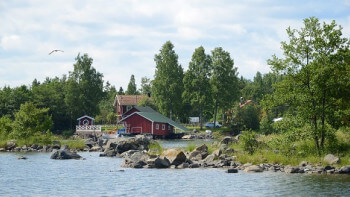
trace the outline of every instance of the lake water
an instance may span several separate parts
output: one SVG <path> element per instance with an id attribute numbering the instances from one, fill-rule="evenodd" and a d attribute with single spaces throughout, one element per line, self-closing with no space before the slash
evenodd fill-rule
<path id="1" fill-rule="evenodd" d="M 350 196 L 350 175 L 320 175 L 275 173 L 271 172 L 255 173 L 247 173 L 240 171 L 236 174 L 227 174 L 224 169 L 135 169 L 119 167 L 124 159 L 99 157 L 99 153 L 79 152 L 86 160 L 50 160 L 51 153 L 0 153 L 0 196 L 162 196 L 267 196 Z M 23 161 L 16 158 L 21 155 L 25 155 L 28 159 Z M 170 146 L 168 142 L 163 143 Z"/>

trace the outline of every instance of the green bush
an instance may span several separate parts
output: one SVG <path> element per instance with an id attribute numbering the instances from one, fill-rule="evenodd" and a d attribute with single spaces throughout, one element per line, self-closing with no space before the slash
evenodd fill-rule
<path id="1" fill-rule="evenodd" d="M 164 150 L 162 146 L 157 142 L 156 141 L 152 141 L 149 146 L 149 152 L 152 154 L 156 154 L 160 155 L 163 151 Z"/>
<path id="2" fill-rule="evenodd" d="M 259 143 L 256 135 L 254 131 L 248 130 L 249 131 L 245 131 L 241 132 L 244 134 L 240 137 L 240 142 L 242 143 L 242 147 L 244 151 L 246 151 L 250 154 L 252 155 L 258 148 L 259 147 Z"/>

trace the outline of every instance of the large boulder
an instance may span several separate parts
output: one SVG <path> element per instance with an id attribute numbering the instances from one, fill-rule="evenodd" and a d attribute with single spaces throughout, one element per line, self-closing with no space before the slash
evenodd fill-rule
<path id="1" fill-rule="evenodd" d="M 165 157 L 164 158 L 158 157 L 157 157 L 154 162 L 155 168 L 169 168 L 171 165 L 170 161 Z"/>
<path id="2" fill-rule="evenodd" d="M 169 149 L 165 151 L 164 151 L 161 156 L 162 157 L 166 157 L 169 161 L 171 165 L 173 165 L 177 166 L 181 164 L 187 160 L 186 155 L 182 152 L 184 151 L 173 149 Z"/>
<path id="3" fill-rule="evenodd" d="M 195 138 L 195 135 L 194 135 L 188 134 L 190 135 L 185 135 L 181 138 L 186 140 L 193 139 Z"/>
<path id="4" fill-rule="evenodd" d="M 287 173 L 300 173 L 305 171 L 301 170 L 297 167 L 290 166 L 286 166 L 284 169 L 284 172 Z"/>
<path id="5" fill-rule="evenodd" d="M 200 146 L 193 150 L 189 155 L 189 159 L 192 160 L 198 161 L 199 160 L 205 159 L 208 155 L 208 147 L 204 144 Z"/>
<path id="6" fill-rule="evenodd" d="M 339 173 L 344 174 L 350 174 L 350 165 L 346 165 L 348 166 L 344 166 L 340 168 Z"/>
<path id="7" fill-rule="evenodd" d="M 93 147 L 96 143 L 94 139 L 92 138 L 87 138 L 89 139 L 85 139 L 84 143 L 86 143 L 84 144 L 90 148 Z"/>
<path id="8" fill-rule="evenodd" d="M 257 165 L 251 165 L 247 167 L 243 170 L 246 172 L 263 172 L 263 168 Z"/>
<path id="9" fill-rule="evenodd" d="M 121 166 L 123 167 L 136 168 L 142 168 L 147 164 L 146 161 L 148 161 L 150 157 L 149 156 L 148 154 L 143 151 L 139 151 L 131 150 L 122 154 L 121 156 L 124 157 L 124 161 Z"/>
<path id="10" fill-rule="evenodd" d="M 10 141 L 6 143 L 5 149 L 7 150 L 11 150 L 15 148 L 16 148 L 16 144 L 15 141 Z"/>
<path id="11" fill-rule="evenodd" d="M 71 152 L 67 150 L 55 150 L 51 156 L 51 157 L 49 158 L 58 160 L 73 159 L 82 159 L 82 157 L 78 154 L 74 152 Z"/>
<path id="12" fill-rule="evenodd" d="M 226 144 L 227 145 L 233 142 L 233 138 L 229 136 L 227 136 L 223 138 L 220 142 L 220 144 Z"/>
<path id="13" fill-rule="evenodd" d="M 339 157 L 337 157 L 332 154 L 329 154 L 324 157 L 324 162 L 331 165 L 334 164 L 336 164 L 340 162 L 340 161 Z"/>

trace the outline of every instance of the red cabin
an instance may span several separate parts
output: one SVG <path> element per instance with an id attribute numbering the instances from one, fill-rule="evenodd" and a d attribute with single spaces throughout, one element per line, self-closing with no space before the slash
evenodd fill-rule
<path id="1" fill-rule="evenodd" d="M 79 127 L 80 126 L 94 125 L 94 118 L 93 118 L 89 116 L 85 115 L 86 116 L 83 116 L 77 119 Z"/>
<path id="2" fill-rule="evenodd" d="M 114 106 L 116 107 L 116 111 L 118 119 L 119 120 L 121 120 L 124 116 L 125 118 L 124 114 L 135 106 L 139 105 L 138 104 L 138 102 L 147 97 L 147 95 L 116 95 L 114 102 Z"/>
<path id="3" fill-rule="evenodd" d="M 174 127 L 184 131 L 188 131 L 188 129 L 177 123 L 148 107 L 141 108 L 139 107 L 135 107 L 128 111 L 129 115 L 125 116 L 119 123 L 123 123 L 127 133 L 138 134 L 151 134 L 157 136 L 167 136 L 174 133 Z"/>

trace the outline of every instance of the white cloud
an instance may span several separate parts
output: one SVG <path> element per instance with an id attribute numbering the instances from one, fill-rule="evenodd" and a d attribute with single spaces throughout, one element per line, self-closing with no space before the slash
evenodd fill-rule
<path id="1" fill-rule="evenodd" d="M 16 35 L 11 35 L 9 36 L 4 36 L 1 40 L 1 45 L 4 50 L 18 50 L 23 48 L 21 44 L 21 40 L 20 36 Z"/>

